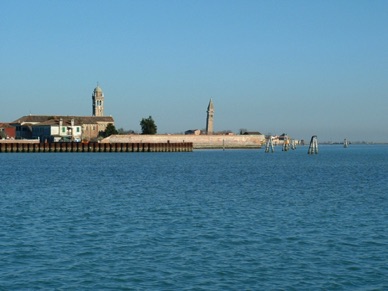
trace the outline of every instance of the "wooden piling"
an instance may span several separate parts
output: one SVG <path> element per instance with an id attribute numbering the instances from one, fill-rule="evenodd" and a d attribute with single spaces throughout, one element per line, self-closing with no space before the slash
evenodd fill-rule
<path id="1" fill-rule="evenodd" d="M 16 142 L 0 142 L 0 153 L 34 153 L 52 152 L 59 153 L 96 152 L 94 153 L 103 152 L 115 152 L 119 153 L 128 152 L 191 152 L 193 149 L 193 144 L 185 142 L 181 143 L 169 143 L 171 142 L 163 143 L 68 143 L 64 142 L 50 143 L 36 143 L 20 142 L 14 141 Z"/>
<path id="2" fill-rule="evenodd" d="M 315 135 L 311 137 L 310 146 L 309 144 L 308 154 L 318 154 L 318 145 L 317 136 Z"/>
<path id="3" fill-rule="evenodd" d="M 273 153 L 274 151 L 273 139 L 271 135 L 267 140 L 266 144 L 265 153 L 269 153 L 269 152 Z"/>

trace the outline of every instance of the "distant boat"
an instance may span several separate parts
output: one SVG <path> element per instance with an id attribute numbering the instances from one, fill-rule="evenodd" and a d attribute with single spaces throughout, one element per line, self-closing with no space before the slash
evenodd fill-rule
<path id="1" fill-rule="evenodd" d="M 343 144 L 345 149 L 346 148 L 349 146 L 349 143 L 347 139 L 345 137 L 344 142 Z"/>

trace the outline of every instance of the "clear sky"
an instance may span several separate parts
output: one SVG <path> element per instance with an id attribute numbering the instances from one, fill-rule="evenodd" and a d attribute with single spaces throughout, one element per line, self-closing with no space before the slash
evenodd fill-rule
<path id="1" fill-rule="evenodd" d="M 91 93 L 98 81 L 105 95 L 105 114 L 115 117 L 116 127 L 140 131 L 140 119 L 151 115 L 157 124 L 159 133 L 178 133 L 190 129 L 205 129 L 206 111 L 209 100 L 213 98 L 215 110 L 214 131 L 230 130 L 237 132 L 242 128 L 263 133 L 280 134 L 285 133 L 297 139 L 307 139 L 317 134 L 319 141 L 342 141 L 345 137 L 352 141 L 369 141 L 388 142 L 388 0 L 285 1 L 243 0 L 140 1 L 34 0 L 0 0 L 0 121 L 7 122 L 29 114 L 68 115 L 91 115 Z"/>

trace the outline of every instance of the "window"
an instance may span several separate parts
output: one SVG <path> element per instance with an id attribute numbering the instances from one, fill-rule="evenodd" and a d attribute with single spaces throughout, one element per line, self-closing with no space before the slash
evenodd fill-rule
<path id="1" fill-rule="evenodd" d="M 80 132 L 80 127 L 77 127 L 77 132 Z"/>
<path id="2" fill-rule="evenodd" d="M 65 127 L 62 127 L 62 133 L 65 133 L 66 129 Z"/>

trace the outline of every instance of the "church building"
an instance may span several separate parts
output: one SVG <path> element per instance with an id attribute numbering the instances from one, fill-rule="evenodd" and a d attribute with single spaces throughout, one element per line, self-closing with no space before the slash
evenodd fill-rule
<path id="1" fill-rule="evenodd" d="M 114 120 L 112 116 L 104 116 L 104 94 L 101 88 L 97 85 L 92 94 L 92 116 L 86 116 L 52 115 L 29 115 L 19 118 L 10 124 L 16 128 L 16 139 L 38 139 L 42 142 L 46 141 L 50 142 L 63 141 L 87 141 L 96 140 L 100 132 L 105 131 L 108 124 L 114 124 Z"/>

